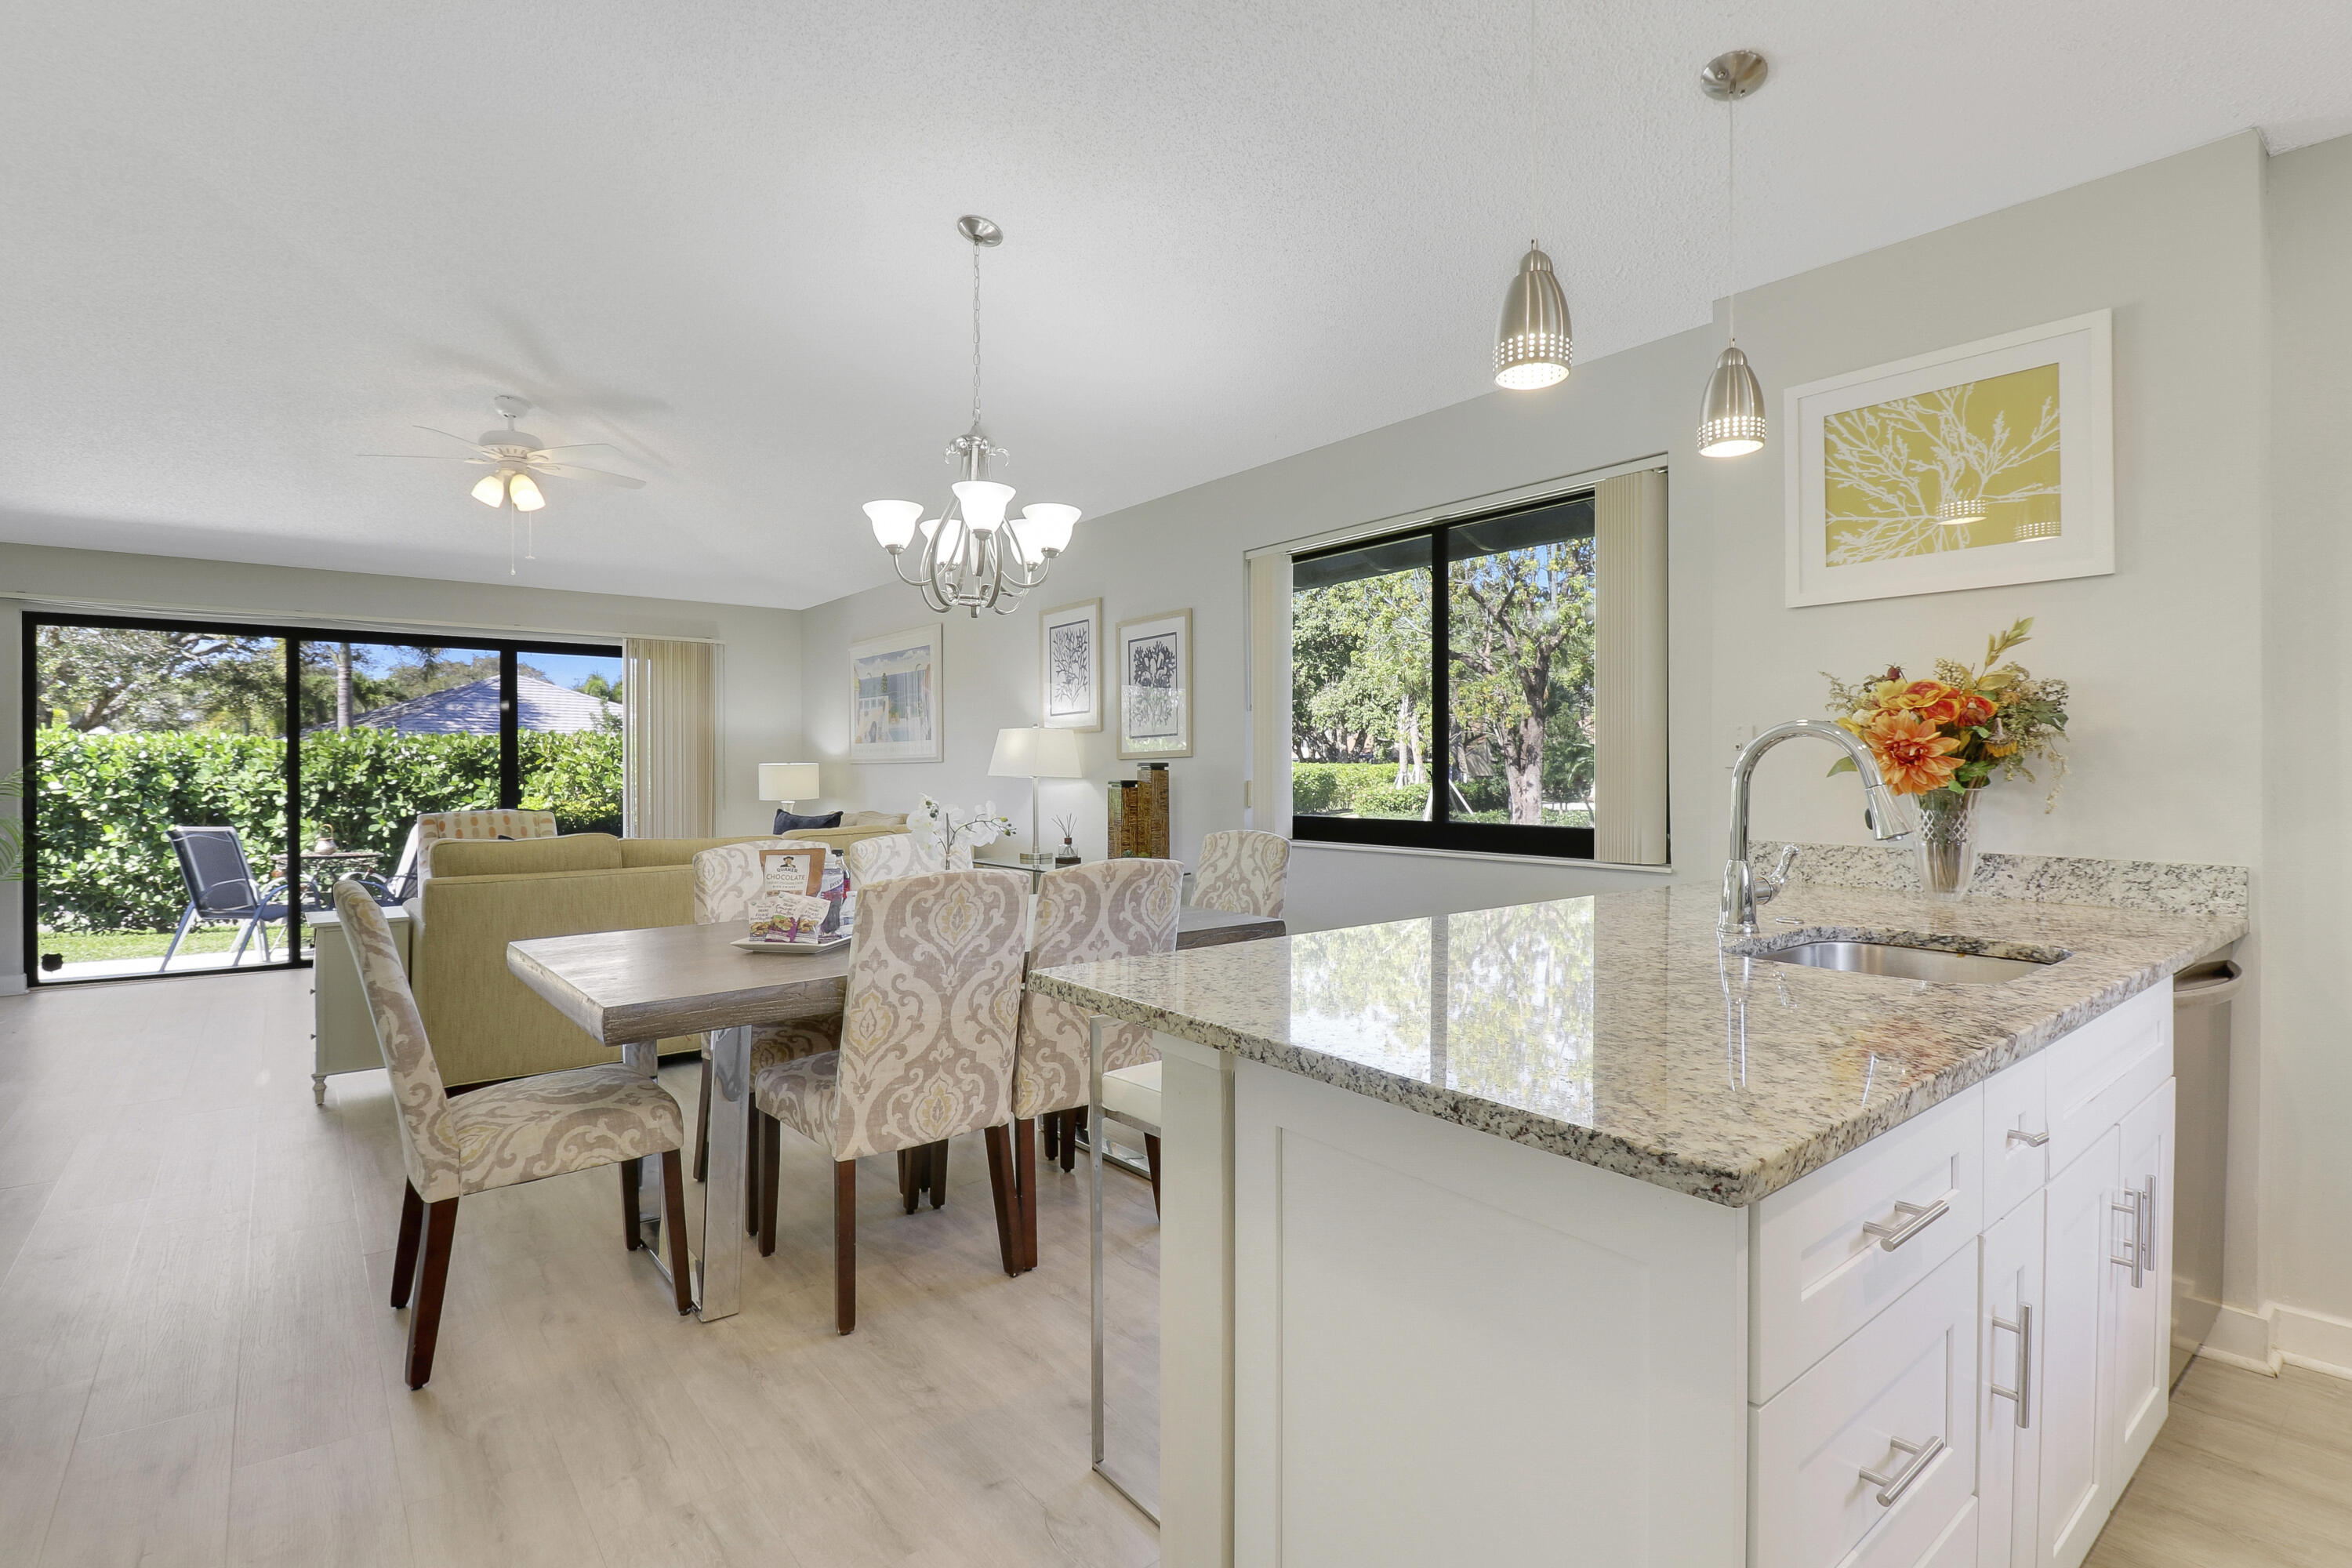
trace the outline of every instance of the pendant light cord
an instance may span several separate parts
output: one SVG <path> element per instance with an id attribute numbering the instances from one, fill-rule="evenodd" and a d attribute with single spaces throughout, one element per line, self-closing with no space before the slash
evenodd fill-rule
<path id="1" fill-rule="evenodd" d="M 1728 340 L 1735 346 L 1737 342 L 1736 312 L 1737 303 L 1736 96 L 1727 98 L 1727 292 Z"/>
<path id="2" fill-rule="evenodd" d="M 1537 212 L 1538 163 L 1540 137 L 1538 133 L 1539 118 L 1536 110 L 1538 27 L 1538 0 L 1529 0 L 1528 15 L 1528 35 L 1526 54 L 1528 73 L 1526 101 L 1529 117 L 1526 189 L 1526 197 L 1531 248 L 1538 247 Z"/>
<path id="3" fill-rule="evenodd" d="M 976 242 L 971 245 L 972 261 L 972 425 L 976 431 L 981 422 L 982 389 L 981 284 L 981 254 L 982 247 Z"/>

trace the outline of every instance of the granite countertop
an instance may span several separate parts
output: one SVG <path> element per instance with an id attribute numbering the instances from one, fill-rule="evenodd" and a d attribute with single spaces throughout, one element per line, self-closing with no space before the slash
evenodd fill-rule
<path id="1" fill-rule="evenodd" d="M 1048 969 L 1030 975 L 1032 987 L 1242 1057 L 1728 1206 L 1751 1205 L 2245 935 L 2242 904 L 2195 914 L 1981 897 L 1946 901 L 1899 891 L 1799 882 L 1762 910 L 1763 935 L 1719 942 L 1716 889 L 1686 885 L 1342 929 L 1200 951 Z M 1902 939 L 1909 945 L 2064 960 L 2006 984 L 1927 983 L 1771 963 L 1753 953 L 1822 938 Z"/>

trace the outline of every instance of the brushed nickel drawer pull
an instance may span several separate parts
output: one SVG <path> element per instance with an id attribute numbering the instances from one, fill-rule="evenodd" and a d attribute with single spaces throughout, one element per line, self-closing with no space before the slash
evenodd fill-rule
<path id="1" fill-rule="evenodd" d="M 1902 1247 L 1948 1212 L 1948 1199 L 1939 1199 L 1931 1205 L 1924 1206 L 1898 1201 L 1894 1205 L 1897 1220 L 1889 1223 L 1865 1222 L 1861 1227 L 1864 1234 L 1875 1237 L 1883 1250 L 1892 1252 Z"/>
<path id="2" fill-rule="evenodd" d="M 2030 1132 L 2021 1127 L 2010 1129 L 2006 1134 L 2007 1144 L 2012 1147 L 2021 1143 L 2032 1148 L 2041 1148 L 2049 1142 L 2051 1135 L 2046 1130 L 2039 1132 Z"/>
<path id="3" fill-rule="evenodd" d="M 1868 1468 L 1859 1469 L 1860 1479 L 1879 1488 L 1874 1499 L 1883 1507 L 1891 1507 L 1947 1447 L 1942 1436 L 1934 1436 L 1925 1445 L 1914 1445 L 1899 1438 L 1889 1437 L 1888 1441 L 1895 1449 L 1912 1456 L 1910 1462 L 1893 1476 L 1883 1475 Z"/>
<path id="4" fill-rule="evenodd" d="M 1993 1329 L 2009 1331 L 2019 1335 L 2018 1383 L 2014 1390 L 1988 1382 L 1989 1392 L 1994 1396 L 2011 1399 L 2016 1405 L 2016 1426 L 2021 1429 L 2030 1428 L 2033 1309 L 2030 1304 L 2020 1302 L 2018 1321 L 2013 1322 L 1994 1314 L 1991 1319 Z"/>
<path id="5" fill-rule="evenodd" d="M 2153 1209 L 2153 1177 L 2144 1190 L 2126 1189 L 2126 1201 L 2111 1201 L 2111 1211 L 2133 1215 L 2133 1231 L 2122 1255 L 2111 1254 L 2111 1262 L 2132 1270 L 2132 1287 L 2136 1289 L 2144 1288 L 2146 1275 L 2153 1267 L 2152 1239 L 2148 1233 Z"/>

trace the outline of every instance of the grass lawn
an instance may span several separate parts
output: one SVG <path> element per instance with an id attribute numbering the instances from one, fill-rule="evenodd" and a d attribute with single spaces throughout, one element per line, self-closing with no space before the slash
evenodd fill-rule
<path id="1" fill-rule="evenodd" d="M 58 932 L 43 930 L 38 936 L 38 952 L 59 953 L 67 964 L 148 957 L 161 959 L 171 944 L 172 931 Z M 181 943 L 179 953 L 226 953 L 234 948 L 239 926 L 198 927 Z M 273 953 L 283 953 L 283 923 L 268 928 Z M 247 943 L 248 963 L 261 951 L 258 933 Z"/>

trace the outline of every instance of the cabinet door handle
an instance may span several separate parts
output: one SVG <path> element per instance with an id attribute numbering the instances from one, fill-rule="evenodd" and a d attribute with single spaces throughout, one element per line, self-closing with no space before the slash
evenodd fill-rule
<path id="1" fill-rule="evenodd" d="M 2021 1127 L 2010 1129 L 2006 1134 L 2006 1143 L 2011 1147 L 2021 1143 L 2032 1148 L 2041 1148 L 2049 1142 L 2051 1135 L 2046 1130 L 2039 1132 L 2030 1132 Z"/>
<path id="2" fill-rule="evenodd" d="M 2138 1285 L 2146 1274 L 2155 1271 L 2154 1246 L 2155 1233 L 2155 1175 L 2151 1174 L 2142 1188 L 2133 1194 L 2138 1214 L 2134 1226 L 2137 1264 L 2135 1274 L 2135 1286 Z"/>
<path id="3" fill-rule="evenodd" d="M 1906 1244 L 1947 1213 L 1949 1200 L 1939 1199 L 1935 1204 L 1925 1207 L 1899 1201 L 1893 1205 L 1897 1217 L 1893 1223 L 1865 1222 L 1861 1227 L 1864 1233 L 1876 1238 L 1883 1250 L 1892 1252 Z"/>
<path id="4" fill-rule="evenodd" d="M 2144 1287 L 2146 1274 L 2151 1266 L 2151 1249 L 2147 1237 L 2147 1221 L 2152 1205 L 2152 1179 L 2148 1191 L 2126 1189 L 2127 1202 L 2111 1201 L 2111 1211 L 2133 1215 L 2133 1232 L 2122 1256 L 2111 1254 L 2111 1262 L 2129 1268 L 2132 1272 L 2132 1287 L 2137 1289 Z"/>
<path id="5" fill-rule="evenodd" d="M 1990 1321 L 1996 1330 L 2006 1330 L 2019 1335 L 2018 1383 L 2014 1390 L 1989 1383 L 1989 1391 L 1993 1396 L 2012 1399 L 2016 1407 L 2015 1425 L 2021 1429 L 2030 1428 L 2033 1309 L 2030 1304 L 2020 1302 L 2018 1321 L 2012 1322 L 1994 1314 Z"/>
<path id="6" fill-rule="evenodd" d="M 1934 1436 L 1925 1445 L 1915 1445 L 1895 1436 L 1888 1439 L 1892 1447 L 1911 1457 L 1910 1461 L 1893 1475 L 1885 1475 L 1865 1468 L 1858 1471 L 1860 1479 L 1879 1488 L 1874 1500 L 1883 1507 L 1891 1507 L 1947 1447 L 1942 1436 Z"/>

